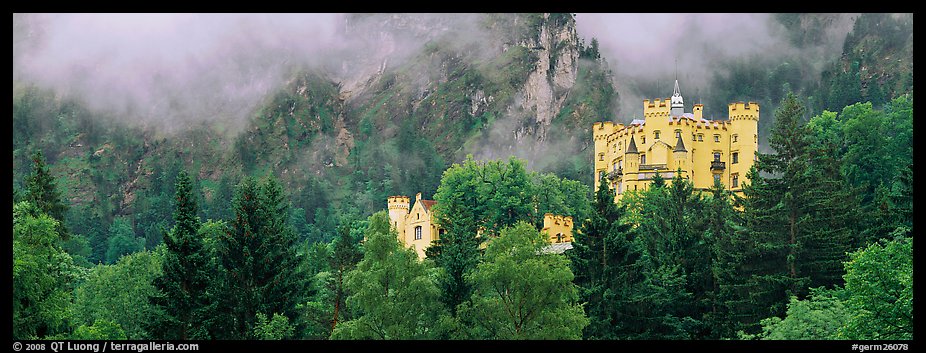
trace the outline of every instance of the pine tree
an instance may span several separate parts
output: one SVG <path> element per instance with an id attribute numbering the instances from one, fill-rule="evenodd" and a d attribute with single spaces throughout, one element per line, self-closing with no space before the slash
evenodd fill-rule
<path id="1" fill-rule="evenodd" d="M 802 123 L 804 108 L 796 96 L 789 94 L 782 102 L 776 112 L 776 122 L 769 140 L 773 154 L 759 154 L 758 161 L 747 177 L 752 182 L 744 188 L 745 237 L 753 241 L 741 265 L 741 276 L 748 279 L 743 290 L 749 292 L 750 308 L 741 308 L 754 324 L 760 319 L 771 316 L 783 316 L 790 296 L 795 295 L 800 297 L 806 294 L 808 286 L 825 286 L 839 283 L 839 268 L 851 243 L 849 236 L 853 230 L 851 223 L 855 199 L 848 193 L 835 165 L 826 149 L 816 145 L 809 129 Z M 751 325 L 750 330 L 756 330 L 757 326 Z"/>
<path id="2" fill-rule="evenodd" d="M 632 244 L 631 226 L 623 221 L 627 206 L 618 206 L 614 201 L 614 190 L 608 187 L 606 179 L 602 178 L 594 202 L 594 211 L 589 218 L 576 233 L 573 243 L 573 249 L 566 252 L 571 261 L 572 271 L 575 275 L 574 283 L 579 287 L 580 301 L 585 302 L 585 311 L 590 321 L 589 325 L 583 330 L 583 337 L 587 339 L 615 339 L 622 338 L 622 331 L 629 320 L 627 309 L 633 306 L 630 300 L 630 293 L 635 283 L 640 281 L 639 271 L 636 267 L 636 262 L 639 256 Z"/>
<path id="3" fill-rule="evenodd" d="M 332 316 L 331 321 L 331 330 L 334 330 L 339 321 L 343 319 L 346 305 L 346 300 L 349 294 L 346 290 L 345 278 L 348 272 L 354 269 L 363 256 L 360 246 L 359 239 L 352 234 L 352 229 L 350 221 L 338 228 L 338 237 L 334 239 L 331 245 L 333 249 L 328 262 L 334 277 L 334 292 Z"/>
<path id="4" fill-rule="evenodd" d="M 707 289 L 705 297 L 709 306 L 704 316 L 704 322 L 707 331 L 704 337 L 713 339 L 728 338 L 736 337 L 736 333 L 740 328 L 734 310 L 737 298 L 737 294 L 735 285 L 739 279 L 736 265 L 744 261 L 743 257 L 744 240 L 736 238 L 736 229 L 741 225 L 741 214 L 734 209 L 732 200 L 736 197 L 717 180 L 714 185 L 709 192 L 711 196 L 707 199 L 703 215 L 706 222 L 703 238 L 710 255 L 708 265 L 710 272 L 710 285 Z"/>
<path id="5" fill-rule="evenodd" d="M 297 316 L 297 304 L 302 302 L 305 284 L 295 242 L 295 235 L 288 222 L 289 206 L 280 184 L 272 177 L 262 184 L 248 177 L 238 186 L 233 203 L 235 217 L 225 237 L 220 238 L 217 250 L 225 276 L 226 288 L 221 309 L 229 314 L 231 321 L 229 327 L 220 338 L 242 339 L 252 337 L 258 312 L 268 316 L 278 312 L 293 322 Z M 303 332 L 298 326 L 295 332 Z"/>
<path id="6" fill-rule="evenodd" d="M 62 200 L 60 192 L 57 188 L 54 178 L 50 173 L 41 150 L 37 150 L 32 156 L 33 166 L 33 170 L 31 174 L 25 178 L 26 190 L 25 200 L 30 202 L 37 207 L 44 213 L 58 221 L 57 231 L 62 240 L 67 240 L 69 237 L 69 232 L 67 228 L 64 224 L 64 215 L 68 208 Z"/>
<path id="7" fill-rule="evenodd" d="M 175 207 L 173 216 L 175 223 L 173 229 L 163 238 L 166 250 L 162 264 L 163 274 L 154 281 L 158 294 L 152 297 L 152 301 L 160 310 L 160 316 L 153 320 L 150 330 L 154 336 L 160 339 L 209 339 L 208 328 L 203 325 L 210 305 L 207 293 L 211 282 L 210 257 L 200 235 L 201 222 L 198 216 L 198 206 L 190 177 L 184 170 L 178 173 L 176 184 Z"/>

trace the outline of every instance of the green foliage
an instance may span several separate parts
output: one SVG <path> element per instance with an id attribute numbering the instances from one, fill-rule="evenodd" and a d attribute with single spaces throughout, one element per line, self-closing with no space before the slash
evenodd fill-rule
<path id="1" fill-rule="evenodd" d="M 70 339 L 79 340 L 124 340 L 128 339 L 126 334 L 120 325 L 114 321 L 97 319 L 91 326 L 84 325 L 80 325 L 71 336 Z"/>
<path id="2" fill-rule="evenodd" d="M 356 268 L 347 274 L 347 287 L 351 294 L 346 301 L 349 306 L 356 308 L 358 315 L 355 319 L 342 322 L 335 327 L 331 335 L 331 339 L 432 339 L 437 337 L 434 327 L 444 310 L 438 299 L 440 294 L 435 278 L 434 271 L 428 264 L 419 262 L 414 250 L 404 248 L 399 242 L 395 233 L 391 228 L 388 214 L 383 211 L 370 216 L 368 225 L 365 235 L 363 260 L 358 263 Z"/>
<path id="3" fill-rule="evenodd" d="M 850 260 L 845 263 L 845 289 L 849 294 L 845 308 L 851 313 L 842 332 L 844 338 L 862 340 L 891 340 L 902 339 L 907 340 L 913 338 L 913 258 L 912 237 L 901 236 L 890 241 L 872 244 L 851 254 Z"/>
<path id="4" fill-rule="evenodd" d="M 110 264 L 116 262 L 121 256 L 144 250 L 145 243 L 144 239 L 136 238 L 129 219 L 126 217 L 120 217 L 115 219 L 109 229 L 108 245 L 106 253 L 106 263 Z"/>
<path id="5" fill-rule="evenodd" d="M 584 304 L 589 323 L 583 331 L 583 339 L 621 339 L 628 324 L 631 304 L 632 288 L 641 280 L 637 263 L 639 253 L 632 242 L 631 225 L 625 222 L 626 205 L 617 206 L 614 201 L 614 190 L 608 187 L 606 179 L 602 178 L 597 191 L 590 219 L 577 228 L 573 243 L 573 250 L 565 252 L 570 260 L 571 269 L 575 276 L 574 282 L 579 290 L 579 297 Z"/>
<path id="6" fill-rule="evenodd" d="M 863 230 L 858 243 L 865 244 L 885 238 L 890 231 L 911 217 L 895 214 L 890 194 L 902 204 L 908 203 L 910 193 L 893 192 L 894 185 L 902 189 L 903 174 L 912 161 L 912 99 L 908 96 L 900 96 L 880 110 L 875 110 L 871 103 L 860 103 L 845 107 L 839 114 L 826 111 L 822 114 L 811 119 L 808 125 L 815 133 L 818 145 L 830 148 L 827 155 L 838 163 L 841 175 L 858 193 L 863 212 L 875 216 L 861 218 Z"/>
<path id="7" fill-rule="evenodd" d="M 174 217 L 174 226 L 164 239 L 165 253 L 161 272 L 153 281 L 157 291 L 153 294 L 151 302 L 157 309 L 159 315 L 151 320 L 152 336 L 164 339 L 205 339 L 210 337 L 208 324 L 211 320 L 210 315 L 216 300 L 210 297 L 210 289 L 214 287 L 212 279 L 216 277 L 217 271 L 212 260 L 215 235 L 224 230 L 222 226 L 213 223 L 202 224 L 197 214 L 198 206 L 191 179 L 184 170 L 177 175 Z M 208 247 L 205 240 L 209 241 Z"/>
<path id="8" fill-rule="evenodd" d="M 797 297 L 792 296 L 788 305 L 786 318 L 773 317 L 761 320 L 763 331 L 754 337 L 746 334 L 741 338 L 748 339 L 755 338 L 769 340 L 826 340 L 839 339 L 839 332 L 850 315 L 845 305 L 844 292 L 840 290 L 826 290 L 822 288 L 811 289 L 811 293 L 806 300 L 798 300 Z"/>
<path id="9" fill-rule="evenodd" d="M 750 264 L 743 264 L 744 287 L 740 294 L 752 297 L 740 312 L 755 324 L 761 317 L 784 315 L 786 299 L 793 295 L 803 298 L 807 287 L 830 286 L 841 283 L 841 265 L 855 241 L 857 200 L 840 176 L 838 166 L 832 159 L 832 145 L 816 143 L 809 127 L 801 123 L 804 107 L 794 95 L 788 95 L 776 111 L 775 129 L 769 139 L 775 154 L 759 154 L 757 163 L 747 177 L 752 182 L 744 187 L 745 201 L 746 236 L 754 241 L 745 252 L 747 258 L 760 258 Z M 759 173 L 769 173 L 771 177 Z"/>
<path id="10" fill-rule="evenodd" d="M 136 340 L 147 339 L 151 336 L 145 325 L 156 313 L 157 308 L 148 303 L 148 297 L 155 294 L 156 290 L 152 282 L 161 275 L 164 253 L 161 249 L 157 251 L 143 251 L 121 257 L 117 262 L 111 265 L 97 265 L 89 273 L 86 280 L 75 290 L 72 316 L 75 326 L 81 325 L 74 334 L 81 337 L 80 327 L 84 327 L 87 335 L 96 332 L 103 334 L 112 334 L 121 333 L 123 339 L 132 339 Z"/>
<path id="11" fill-rule="evenodd" d="M 574 277 L 565 255 L 541 253 L 541 249 L 548 244 L 544 235 L 528 223 L 520 222 L 511 227 L 504 229 L 499 237 L 489 242 L 484 261 L 466 278 L 476 287 L 472 303 L 463 303 L 458 310 L 459 319 L 470 329 L 466 334 L 472 338 L 485 339 L 581 339 L 582 331 L 589 321 L 586 317 L 579 300 L 576 287 L 572 282 Z"/>
<path id="12" fill-rule="evenodd" d="M 224 326 L 217 329 L 216 338 L 238 338 L 253 337 L 256 313 L 265 312 L 280 313 L 288 317 L 297 317 L 296 305 L 303 302 L 304 284 L 302 259 L 297 252 L 295 236 L 289 223 L 289 203 L 285 198 L 282 187 L 276 179 L 272 177 L 261 183 L 252 178 L 247 178 L 237 187 L 233 205 L 235 216 L 226 235 L 219 238 L 216 247 L 222 270 L 224 287 L 218 312 L 229 317 L 216 322 Z"/>
<path id="13" fill-rule="evenodd" d="M 59 238 L 57 221 L 42 212 L 28 201 L 13 204 L 13 277 L 12 281 L 13 293 L 13 337 L 17 339 L 39 339 L 66 331 L 71 301 L 70 291 L 81 275 L 70 256 L 57 245 Z"/>
<path id="14" fill-rule="evenodd" d="M 57 231 L 60 237 L 65 240 L 69 237 L 69 233 L 63 222 L 65 213 L 68 207 L 64 203 L 60 191 L 57 189 L 55 179 L 50 173 L 43 155 L 40 150 L 34 153 L 32 157 L 33 165 L 33 170 L 31 174 L 25 178 L 26 189 L 25 200 L 30 202 L 34 205 L 42 212 L 59 221 Z"/>
<path id="15" fill-rule="evenodd" d="M 289 319 L 285 316 L 274 312 L 272 319 L 268 319 L 267 316 L 262 313 L 257 313 L 253 336 L 257 339 L 264 340 L 281 340 L 292 339 L 294 334 L 294 330 L 293 326 L 289 324 Z"/>

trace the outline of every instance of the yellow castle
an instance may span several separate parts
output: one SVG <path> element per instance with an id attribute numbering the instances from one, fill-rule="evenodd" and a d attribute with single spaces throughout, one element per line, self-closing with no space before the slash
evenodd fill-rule
<path id="1" fill-rule="evenodd" d="M 398 238 L 405 246 L 414 248 L 420 260 L 425 258 L 425 251 L 432 241 L 439 239 L 446 231 L 438 225 L 432 208 L 437 202 L 433 200 L 422 200 L 420 191 L 415 198 L 415 204 L 410 209 L 410 199 L 406 196 L 389 196 L 387 202 L 388 212 L 392 225 L 396 229 Z M 571 216 L 563 216 L 545 213 L 542 231 L 549 235 L 551 244 L 572 243 L 573 220 Z"/>
<path id="2" fill-rule="evenodd" d="M 684 103 L 676 80 L 672 98 L 643 101 L 643 119 L 634 119 L 629 125 L 617 124 L 610 122 L 598 122 L 593 124 L 593 136 L 595 144 L 595 180 L 596 190 L 602 178 L 616 191 L 616 200 L 620 199 L 625 192 L 645 189 L 657 172 L 669 183 L 680 168 L 682 177 L 691 180 L 695 190 L 708 190 L 718 179 L 728 189 L 740 193 L 748 171 L 754 163 L 758 144 L 757 128 L 759 117 L 759 105 L 754 102 L 737 102 L 728 104 L 729 120 L 707 120 L 702 117 L 703 104 L 695 104 L 691 113 L 684 112 Z"/>
<path id="3" fill-rule="evenodd" d="M 437 202 L 433 200 L 422 200 L 420 191 L 416 196 L 414 207 L 409 208 L 410 205 L 408 196 L 390 196 L 387 203 L 389 216 L 398 234 L 398 238 L 405 246 L 414 248 L 420 259 L 425 257 L 425 249 L 430 245 L 432 241 L 438 239 L 444 233 L 444 229 L 440 228 L 437 224 L 431 209 Z"/>

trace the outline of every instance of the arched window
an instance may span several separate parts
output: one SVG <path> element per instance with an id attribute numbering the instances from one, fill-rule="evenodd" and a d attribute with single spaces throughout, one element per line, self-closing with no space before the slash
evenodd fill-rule
<path id="1" fill-rule="evenodd" d="M 562 239 L 563 237 L 562 233 L 558 233 L 556 236 L 556 243 L 562 243 Z"/>
<path id="2" fill-rule="evenodd" d="M 414 231 L 415 233 L 414 239 L 417 240 L 421 240 L 422 238 L 422 227 L 420 226 L 416 226 Z"/>
<path id="3" fill-rule="evenodd" d="M 661 131 L 657 130 L 655 131 L 654 132 L 654 139 L 659 140 L 660 138 L 660 132 Z"/>

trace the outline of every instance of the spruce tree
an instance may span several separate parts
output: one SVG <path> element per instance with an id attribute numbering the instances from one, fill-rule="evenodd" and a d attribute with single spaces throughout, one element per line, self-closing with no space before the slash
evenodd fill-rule
<path id="1" fill-rule="evenodd" d="M 789 93 L 776 110 L 776 122 L 769 139 L 770 146 L 776 153 L 758 155 L 758 161 L 748 175 L 750 183 L 744 187 L 745 237 L 752 241 L 740 266 L 740 277 L 746 279 L 740 293 L 748 292 L 749 305 L 739 307 L 740 314 L 751 318 L 744 320 L 753 323 L 749 329 L 755 330 L 759 319 L 771 316 L 784 316 L 789 296 L 805 296 L 808 286 L 824 286 L 838 284 L 839 268 L 852 241 L 849 236 L 853 230 L 851 222 L 855 199 L 849 194 L 827 149 L 815 146 L 811 131 L 803 123 L 804 107 L 795 95 Z"/>
<path id="2" fill-rule="evenodd" d="M 161 339 L 209 339 L 208 328 L 204 326 L 210 301 L 207 297 L 207 292 L 211 282 L 210 259 L 200 234 L 201 221 L 197 215 L 198 206 L 189 175 L 184 171 L 179 171 L 176 182 L 175 205 L 173 216 L 175 224 L 172 230 L 163 239 L 166 250 L 162 264 L 163 274 L 154 281 L 158 294 L 152 297 L 152 301 L 162 312 L 154 321 L 150 330 L 155 337 Z"/>
<path id="3" fill-rule="evenodd" d="M 708 267 L 710 274 L 710 284 L 705 294 L 706 302 L 708 306 L 704 318 L 706 329 L 705 338 L 716 339 L 736 337 L 736 333 L 740 328 L 734 309 L 737 298 L 736 284 L 739 279 L 737 273 L 737 265 L 743 261 L 744 240 L 737 238 L 736 229 L 741 226 L 741 214 L 734 209 L 732 202 L 735 196 L 718 181 L 715 181 L 705 205 L 703 216 L 706 222 L 703 238 L 705 245 L 709 250 Z"/>
<path id="4" fill-rule="evenodd" d="M 58 221 L 57 231 L 62 240 L 67 240 L 70 234 L 64 224 L 64 215 L 68 208 L 62 200 L 61 194 L 57 187 L 53 176 L 51 175 L 42 152 L 39 150 L 32 155 L 33 166 L 33 170 L 31 174 L 25 178 L 26 189 L 25 200 L 29 201 L 44 213 Z"/>
<path id="5" fill-rule="evenodd" d="M 359 241 L 352 233 L 352 226 L 351 222 L 345 222 L 338 230 L 338 237 L 333 240 L 331 244 L 332 249 L 330 257 L 328 258 L 330 268 L 334 277 L 333 286 L 333 306 L 330 330 L 334 330 L 339 321 L 345 320 L 346 304 L 346 300 L 349 295 L 346 289 L 346 276 L 349 271 L 353 270 L 363 257 Z"/>
<path id="6" fill-rule="evenodd" d="M 575 276 L 574 282 L 579 288 L 579 296 L 581 301 L 586 303 L 585 310 L 590 322 L 583 332 L 583 337 L 587 339 L 622 339 L 622 331 L 630 320 L 627 310 L 634 305 L 630 300 L 630 293 L 635 283 L 640 280 L 639 271 L 635 268 L 638 255 L 632 243 L 631 226 L 623 221 L 627 206 L 618 206 L 614 201 L 614 190 L 608 187 L 606 179 L 602 178 L 594 202 L 594 212 L 575 234 L 572 250 L 566 252 L 571 261 L 572 272 Z"/>
<path id="7" fill-rule="evenodd" d="M 297 252 L 295 235 L 288 222 L 288 202 L 279 183 L 272 177 L 262 184 L 251 178 L 246 178 L 237 188 L 233 203 L 235 217 L 232 221 L 227 235 L 221 238 L 217 247 L 220 262 L 225 274 L 225 291 L 221 307 L 230 317 L 230 325 L 220 338 L 245 339 L 252 337 L 258 313 L 269 316 L 277 312 L 287 317 L 290 322 L 296 322 L 298 303 L 302 303 L 305 282 L 302 273 L 304 266 L 300 266 L 301 259 Z M 298 326 L 295 332 L 303 332 Z"/>

